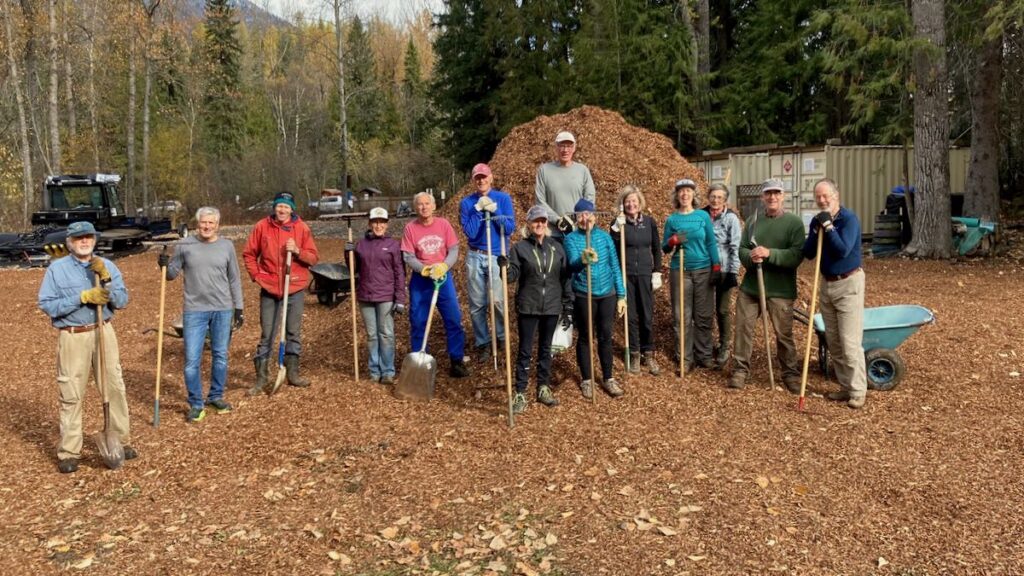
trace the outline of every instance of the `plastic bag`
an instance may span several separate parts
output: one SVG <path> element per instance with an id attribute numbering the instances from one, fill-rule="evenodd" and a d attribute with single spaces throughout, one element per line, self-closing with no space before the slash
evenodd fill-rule
<path id="1" fill-rule="evenodd" d="M 552 354 L 557 354 L 571 347 L 573 340 L 573 328 L 571 324 L 566 328 L 560 316 L 558 324 L 552 338 L 552 347 L 551 345 Z"/>
<path id="2" fill-rule="evenodd" d="M 656 291 L 662 287 L 662 273 L 658 272 L 652 273 L 652 290 Z"/>

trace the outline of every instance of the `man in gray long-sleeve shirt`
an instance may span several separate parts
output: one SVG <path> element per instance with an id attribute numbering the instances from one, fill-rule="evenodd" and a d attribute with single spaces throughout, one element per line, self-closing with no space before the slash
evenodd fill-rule
<path id="1" fill-rule="evenodd" d="M 197 422 L 205 418 L 205 413 L 200 368 L 205 339 L 209 335 L 212 361 L 210 390 L 205 402 L 219 413 L 229 413 L 233 407 L 223 399 L 227 375 L 227 354 L 232 329 L 241 328 L 243 321 L 243 303 L 238 262 L 233 242 L 218 236 L 220 211 L 212 207 L 204 207 L 197 210 L 198 235 L 187 238 L 177 244 L 173 259 L 162 253 L 158 258 L 159 265 L 166 268 L 167 279 L 172 280 L 184 272 L 183 330 L 185 354 L 184 378 L 188 392 L 189 410 L 186 421 Z"/>
<path id="2" fill-rule="evenodd" d="M 549 226 L 552 233 L 551 237 L 561 242 L 564 234 L 573 230 L 572 215 L 576 204 L 582 197 L 595 203 L 596 192 L 594 183 L 588 167 L 572 160 L 576 149 L 575 137 L 569 131 L 562 131 L 555 137 L 556 160 L 541 165 L 537 170 L 535 188 L 536 204 L 544 207 L 548 213 Z"/>

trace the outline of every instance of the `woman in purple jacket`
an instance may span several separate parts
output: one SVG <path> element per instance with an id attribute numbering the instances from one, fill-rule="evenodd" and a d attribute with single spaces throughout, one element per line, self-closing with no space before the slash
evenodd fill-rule
<path id="1" fill-rule="evenodd" d="M 369 229 L 357 245 L 346 243 L 346 251 L 355 250 L 356 268 L 359 274 L 356 295 L 368 336 L 369 368 L 371 381 L 393 385 L 396 372 L 394 361 L 395 354 L 394 315 L 405 313 L 407 300 L 402 256 L 399 240 L 387 236 L 389 214 L 385 209 L 378 207 L 369 211 Z"/>

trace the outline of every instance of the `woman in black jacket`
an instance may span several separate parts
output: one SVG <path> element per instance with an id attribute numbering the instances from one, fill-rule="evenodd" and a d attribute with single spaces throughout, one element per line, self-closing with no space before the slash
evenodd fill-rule
<path id="1" fill-rule="evenodd" d="M 661 243 L 656 224 L 651 216 L 642 214 L 646 208 L 646 201 L 641 191 L 633 185 L 626 185 L 620 191 L 619 202 L 625 217 L 624 227 L 621 216 L 612 226 L 611 233 L 617 249 L 621 246 L 621 228 L 625 228 L 625 250 L 627 299 L 629 326 L 630 372 L 639 373 L 642 365 L 653 375 L 659 375 L 660 369 L 654 357 L 653 328 L 654 305 L 653 290 L 653 278 L 657 273 L 659 286 L 662 255 Z"/>
<path id="2" fill-rule="evenodd" d="M 529 234 L 522 240 L 513 245 L 507 259 L 499 259 L 499 265 L 507 266 L 507 278 L 510 283 L 517 282 L 516 301 L 518 315 L 519 347 L 516 363 L 516 394 L 513 401 L 513 413 L 521 413 L 528 407 L 525 395 L 528 385 L 528 373 L 535 336 L 538 340 L 537 377 L 538 401 L 547 406 L 556 406 L 558 402 L 550 387 L 552 337 L 558 324 L 559 316 L 564 314 L 565 322 L 571 322 L 571 279 L 564 250 L 560 243 L 548 238 L 547 214 L 543 207 L 535 206 L 527 212 L 527 226 Z"/>

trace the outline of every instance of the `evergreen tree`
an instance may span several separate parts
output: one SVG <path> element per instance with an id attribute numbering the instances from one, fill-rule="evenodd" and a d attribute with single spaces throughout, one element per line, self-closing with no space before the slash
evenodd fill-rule
<path id="1" fill-rule="evenodd" d="M 408 42 L 404 56 L 403 67 L 404 74 L 400 90 L 402 111 L 404 120 L 404 139 L 407 144 L 414 147 L 422 142 L 429 122 L 428 116 L 429 112 L 426 96 L 426 87 L 422 77 L 419 52 L 411 37 Z"/>
<path id="2" fill-rule="evenodd" d="M 346 40 L 345 63 L 346 87 L 348 102 L 348 115 L 349 133 L 355 142 L 360 144 L 380 135 L 380 126 L 384 110 L 383 92 L 378 84 L 369 33 L 357 15 L 351 22 Z"/>
<path id="3" fill-rule="evenodd" d="M 237 157 L 241 149 L 242 118 L 241 99 L 242 94 L 240 64 L 242 51 L 238 36 L 238 22 L 235 18 L 235 9 L 232 0 L 206 0 L 205 15 L 204 53 L 207 69 L 207 74 L 204 95 L 204 142 L 208 151 L 215 157 Z"/>

